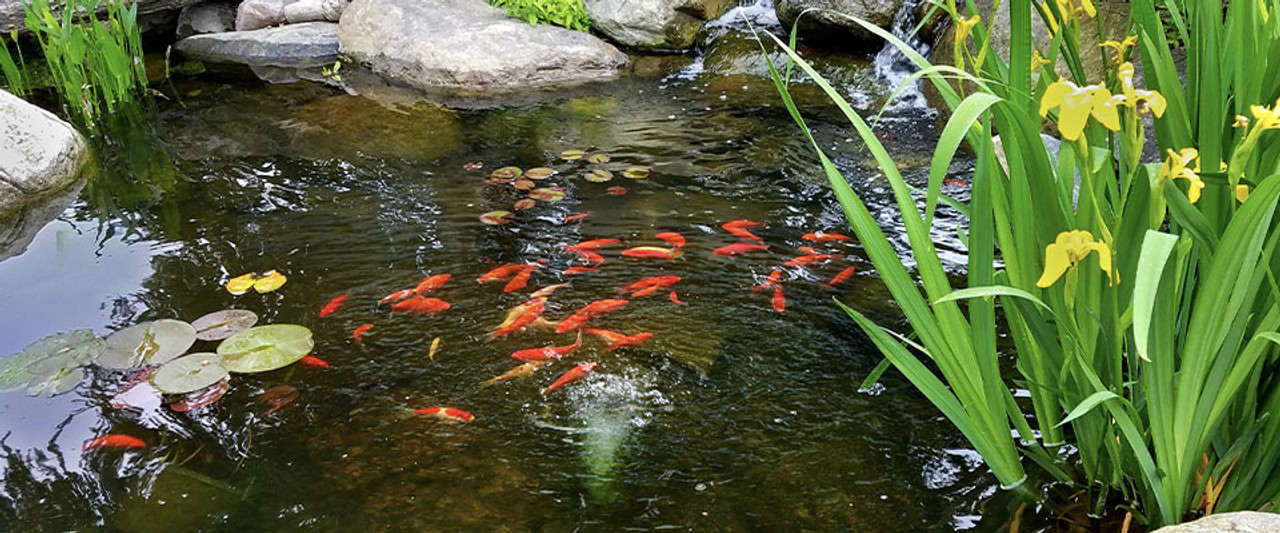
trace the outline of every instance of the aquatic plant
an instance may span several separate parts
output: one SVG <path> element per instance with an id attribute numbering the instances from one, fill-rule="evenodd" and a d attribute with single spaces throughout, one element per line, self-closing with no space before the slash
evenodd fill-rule
<path id="1" fill-rule="evenodd" d="M 532 25 L 549 23 L 573 30 L 582 31 L 588 31 L 590 27 L 590 21 L 582 0 L 490 0 L 490 4 L 496 7 L 505 9 L 509 17 L 515 18 L 526 21 Z"/>
<path id="2" fill-rule="evenodd" d="M 1019 487 L 1026 479 L 1025 458 L 1060 482 L 1075 483 L 1090 495 L 1091 511 L 1100 514 L 1115 505 L 1153 527 L 1219 511 L 1273 508 L 1280 500 L 1280 333 L 1280 261 L 1276 211 L 1280 187 L 1280 110 L 1280 2 L 1196 0 L 1163 4 L 1186 48 L 1186 82 L 1181 81 L 1154 0 L 1132 1 L 1133 37 L 1082 50 L 1083 32 L 1097 29 L 1090 0 L 1010 1 L 1008 57 L 990 48 L 991 32 L 974 5 L 947 0 L 945 8 L 957 24 L 956 65 L 931 65 L 909 46 L 873 24 L 847 17 L 898 47 L 934 85 L 952 112 L 938 142 L 924 190 L 909 185 L 869 124 L 795 50 L 794 30 L 789 43 L 769 34 L 789 57 L 783 70 L 769 62 L 782 101 L 812 145 L 858 239 L 911 326 L 913 336 L 887 330 L 853 308 L 844 308 L 883 353 L 963 434 L 1005 488 Z M 788 82 L 797 67 L 824 90 L 846 116 L 882 170 L 897 202 L 916 267 L 910 272 L 862 200 L 817 143 L 789 93 Z M 954 288 L 929 235 L 940 202 L 967 216 L 968 265 L 964 288 Z M 977 156 L 967 205 L 940 194 L 948 167 L 962 142 Z M 1004 378 L 997 338 L 1002 323 L 1012 340 L 1018 380 Z M 1141 161 L 1146 114 L 1153 117 L 1163 163 Z M 1048 50 L 1034 47 L 1031 17 L 1039 15 L 1053 36 Z M 1106 75 L 1089 79 L 1082 58 L 1088 54 L 1107 54 Z M 1039 132 L 1046 117 L 1063 141 L 1055 161 Z M 1148 87 L 1140 87 L 1130 55 L 1139 53 Z M 1057 63 L 1069 74 L 1059 79 Z"/>
<path id="3" fill-rule="evenodd" d="M 9 51 L 9 44 L 5 41 L 4 36 L 0 36 L 0 72 L 3 76 L 4 88 L 13 94 L 21 98 L 26 98 L 29 90 L 28 75 L 25 68 L 25 61 L 22 56 L 17 34 L 16 30 L 8 35 L 13 43 L 13 51 Z"/>

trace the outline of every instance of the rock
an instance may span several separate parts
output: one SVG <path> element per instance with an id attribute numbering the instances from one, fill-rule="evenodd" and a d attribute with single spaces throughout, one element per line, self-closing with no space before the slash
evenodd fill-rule
<path id="1" fill-rule="evenodd" d="M 1269 513 L 1246 511 L 1215 514 L 1190 522 L 1158 529 L 1155 533 L 1271 533 L 1280 532 L 1280 515 Z"/>
<path id="2" fill-rule="evenodd" d="M 592 28 L 622 45 L 639 48 L 663 50 L 684 50 L 692 46 L 698 33 L 707 22 L 723 15 L 735 2 L 728 0 L 585 0 L 585 6 L 592 23 Z"/>
<path id="3" fill-rule="evenodd" d="M 338 47 L 337 24 L 325 22 L 312 22 L 250 31 L 240 31 L 192 36 L 175 43 L 175 48 L 190 58 L 213 63 L 235 63 L 258 67 L 264 66 L 288 68 L 303 68 L 329 65 L 337 61 Z"/>
<path id="4" fill-rule="evenodd" d="M 882 28 L 890 28 L 896 13 L 903 4 L 903 0 L 777 0 L 775 6 L 779 20 L 789 30 L 801 13 L 808 9 L 826 9 L 861 18 Z M 879 45 L 884 41 L 867 31 L 859 24 L 846 18 L 823 12 L 807 13 L 800 21 L 799 36 L 803 39 L 847 42 L 849 37 Z"/>
<path id="5" fill-rule="evenodd" d="M 221 33 L 234 30 L 237 13 L 237 9 L 234 4 L 222 3 L 207 3 L 186 7 L 180 12 L 177 23 L 176 36 L 180 39 L 200 34 Z"/>
<path id="6" fill-rule="evenodd" d="M 342 13 L 348 4 L 349 0 L 300 0 L 285 7 L 284 14 L 286 21 L 291 24 L 316 21 L 338 22 Z"/>
<path id="7" fill-rule="evenodd" d="M 50 113 L 26 102 L 8 92 L 0 91 L 0 213 L 11 211 L 27 202 L 63 189 L 76 180 L 85 162 L 87 153 L 84 139 L 73 127 Z"/>
<path id="8" fill-rule="evenodd" d="M 8 32 L 16 29 L 22 33 L 27 33 L 24 23 L 25 16 L 24 5 L 24 0 L 0 0 L 0 32 Z M 139 17 L 165 11 L 176 10 L 198 3 L 202 0 L 137 0 L 138 12 Z M 97 9 L 99 13 L 105 12 L 105 3 Z M 61 2 L 51 2 L 56 5 Z"/>
<path id="9" fill-rule="evenodd" d="M 591 35 L 546 24 L 535 26 L 507 17 L 502 10 L 489 6 L 481 0 L 354 0 L 344 13 L 339 25 L 338 37 L 342 53 L 390 80 L 424 90 L 444 90 L 483 93 L 519 91 L 615 78 L 619 67 L 627 64 L 627 57 L 612 46 Z"/>
<path id="10" fill-rule="evenodd" d="M 235 31 L 247 31 L 281 25 L 286 22 L 285 8 L 298 0 L 245 0 L 238 6 L 235 24 Z"/>

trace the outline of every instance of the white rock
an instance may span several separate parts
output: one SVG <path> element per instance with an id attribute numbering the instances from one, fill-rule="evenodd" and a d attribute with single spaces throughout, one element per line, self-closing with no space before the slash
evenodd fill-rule
<path id="1" fill-rule="evenodd" d="M 11 211 L 29 201 L 59 191 L 76 180 L 86 160 L 86 147 L 84 139 L 72 126 L 46 111 L 28 103 L 6 91 L 0 91 L 0 213 Z"/>

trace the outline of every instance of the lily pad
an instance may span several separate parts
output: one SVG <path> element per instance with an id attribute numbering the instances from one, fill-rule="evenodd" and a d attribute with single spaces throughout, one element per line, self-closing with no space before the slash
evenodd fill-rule
<path id="1" fill-rule="evenodd" d="M 223 341 L 217 348 L 218 355 L 222 356 L 222 366 L 232 373 L 256 373 L 278 369 L 296 362 L 309 353 L 314 347 L 311 330 L 302 326 L 281 324 L 255 327 L 240 332 Z"/>
<path id="2" fill-rule="evenodd" d="M 613 173 L 604 169 L 594 169 L 586 174 L 584 177 L 588 182 L 600 183 L 607 182 L 613 179 Z"/>
<path id="3" fill-rule="evenodd" d="M 524 177 L 533 180 L 540 180 L 547 179 L 554 175 L 555 171 L 548 167 L 537 167 L 528 170 L 524 173 Z"/>
<path id="4" fill-rule="evenodd" d="M 530 209 L 536 206 L 536 201 L 532 199 L 528 198 L 524 198 L 516 201 L 513 206 L 513 209 L 520 210 L 525 210 Z"/>
<path id="5" fill-rule="evenodd" d="M 650 171 L 650 167 L 633 166 L 625 169 L 622 173 L 623 176 L 630 179 L 646 179 L 649 175 Z"/>
<path id="6" fill-rule="evenodd" d="M 254 290 L 259 293 L 264 293 L 271 292 L 278 289 L 287 282 L 287 277 L 274 270 L 267 272 L 262 276 L 254 281 Z"/>
<path id="7" fill-rule="evenodd" d="M 90 330 L 85 329 L 59 333 L 45 337 L 29 345 L 20 352 L 0 359 L 0 391 L 17 389 L 35 381 L 44 381 L 61 373 L 65 369 L 73 369 L 89 362 L 101 355 L 106 346 L 105 341 Z"/>
<path id="8" fill-rule="evenodd" d="M 84 369 L 77 367 L 60 369 L 53 374 L 36 378 L 29 383 L 26 389 L 26 394 L 30 396 L 48 395 L 52 396 L 64 393 L 74 389 L 85 377 Z"/>
<path id="9" fill-rule="evenodd" d="M 199 409 L 215 402 L 223 396 L 229 389 L 229 379 L 224 379 L 214 384 L 200 390 L 183 395 L 169 405 L 173 411 L 180 412 L 184 412 Z"/>
<path id="10" fill-rule="evenodd" d="M 185 353 L 196 342 L 197 334 L 192 325 L 182 321 L 170 319 L 164 319 L 139 324 L 116 331 L 106 339 L 106 349 L 97 360 L 98 364 L 107 368 L 122 369 L 133 368 L 143 365 L 163 364 Z"/>
<path id="11" fill-rule="evenodd" d="M 210 386 L 229 377 L 228 371 L 220 365 L 221 358 L 218 354 L 205 352 L 187 355 L 173 360 L 160 367 L 150 378 L 151 383 L 160 391 L 167 394 L 182 394 L 196 391 Z"/>
<path id="12" fill-rule="evenodd" d="M 561 158 L 567 161 L 572 161 L 581 159 L 586 156 L 586 152 L 579 150 L 565 150 L 560 153 Z"/>
<path id="13" fill-rule="evenodd" d="M 494 176 L 490 176 L 485 179 L 485 183 L 489 185 L 503 185 L 511 183 L 513 180 L 513 178 L 499 177 Z"/>
<path id="14" fill-rule="evenodd" d="M 229 309 L 204 315 L 190 324 L 196 329 L 196 338 L 200 340 L 209 341 L 223 340 L 240 331 L 250 328 L 256 324 L 258 317 L 254 312 L 247 310 Z"/>
<path id="15" fill-rule="evenodd" d="M 515 214 L 509 211 L 503 211 L 492 211 L 481 215 L 480 219 L 482 223 L 490 225 L 502 225 L 511 222 L 511 218 Z"/>
<path id="16" fill-rule="evenodd" d="M 591 154 L 587 159 L 588 162 L 598 164 L 602 164 L 606 163 L 610 161 L 610 157 L 605 154 Z"/>
<path id="17" fill-rule="evenodd" d="M 521 175 L 522 171 L 519 167 L 507 166 L 495 170 L 490 174 L 490 178 L 511 180 Z"/>
<path id="18" fill-rule="evenodd" d="M 536 187 L 536 185 L 534 181 L 528 179 L 520 178 L 522 179 L 515 180 L 513 184 L 514 187 L 519 190 L 530 190 Z"/>
<path id="19" fill-rule="evenodd" d="M 565 192 L 548 188 L 540 188 L 529 192 L 528 197 L 537 200 L 545 202 L 555 202 L 563 200 L 565 197 Z"/>
<path id="20" fill-rule="evenodd" d="M 225 286 L 228 292 L 233 295 L 240 295 L 245 293 L 252 288 L 257 277 L 255 273 L 249 273 L 230 279 Z"/>

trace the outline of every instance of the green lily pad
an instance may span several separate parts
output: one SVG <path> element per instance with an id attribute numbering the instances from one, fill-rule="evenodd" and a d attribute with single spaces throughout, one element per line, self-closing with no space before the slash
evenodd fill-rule
<path id="1" fill-rule="evenodd" d="M 491 178 L 509 180 L 514 179 L 521 175 L 522 171 L 519 167 L 511 166 L 507 166 L 494 170 L 490 175 Z"/>
<path id="2" fill-rule="evenodd" d="M 530 190 L 536 187 L 536 185 L 534 181 L 527 179 L 522 178 L 514 181 L 513 186 L 518 190 Z"/>
<path id="3" fill-rule="evenodd" d="M 76 368 L 93 360 L 102 354 L 106 346 L 105 341 L 90 330 L 85 329 L 59 333 L 45 337 L 29 345 L 20 352 L 0 359 L 0 391 L 17 389 L 37 381 L 45 381 L 64 373 L 63 371 Z"/>
<path id="4" fill-rule="evenodd" d="M 502 225 L 511 222 L 511 217 L 515 215 L 509 211 L 503 211 L 493 211 L 485 213 L 480 217 L 481 222 L 488 225 Z"/>
<path id="5" fill-rule="evenodd" d="M 32 380 L 28 385 L 25 392 L 30 396 L 48 395 L 52 396 L 71 391 L 82 382 L 85 376 L 83 368 L 75 367 L 59 369 L 55 374 L 39 377 Z"/>
<path id="6" fill-rule="evenodd" d="M 513 209 L 520 210 L 525 210 L 530 209 L 536 206 L 536 201 L 528 198 L 524 198 L 516 201 L 513 206 Z"/>
<path id="7" fill-rule="evenodd" d="M 106 350 L 97 360 L 98 364 L 107 368 L 122 369 L 133 368 L 144 365 L 163 364 L 183 354 L 193 345 L 197 338 L 196 330 L 192 325 L 182 321 L 170 319 L 163 319 L 158 321 L 145 322 L 116 331 L 106 339 Z"/>
<path id="8" fill-rule="evenodd" d="M 528 170 L 525 172 L 524 177 L 532 180 L 541 180 L 550 178 L 556 172 L 554 170 L 548 167 L 537 167 Z"/>
<path id="9" fill-rule="evenodd" d="M 311 330 L 297 325 L 268 325 L 251 328 L 240 332 L 223 341 L 217 348 L 218 355 L 222 356 L 222 366 L 230 372 L 241 373 L 252 373 L 269 371 L 287 366 L 306 356 L 314 347 Z"/>
<path id="10" fill-rule="evenodd" d="M 625 169 L 622 173 L 623 176 L 630 179 L 646 179 L 649 175 L 650 171 L 650 167 L 633 166 Z"/>
<path id="11" fill-rule="evenodd" d="M 587 158 L 587 162 L 598 164 L 602 164 L 606 163 L 610 161 L 610 157 L 605 154 L 593 154 Z"/>
<path id="12" fill-rule="evenodd" d="M 586 152 L 579 150 L 566 150 L 561 152 L 560 157 L 567 161 L 572 161 L 581 159 L 586 156 Z"/>
<path id="13" fill-rule="evenodd" d="M 250 328 L 256 324 L 258 317 L 254 312 L 247 310 L 229 309 L 208 314 L 201 317 L 192 322 L 191 326 L 195 328 L 197 339 L 207 341 L 223 340 L 240 331 Z"/>
<path id="14" fill-rule="evenodd" d="M 613 173 L 604 169 L 594 169 L 584 176 L 587 181 L 597 183 L 607 182 L 613 179 Z"/>
<path id="15" fill-rule="evenodd" d="M 556 202 L 565 199 L 565 192 L 548 188 L 540 188 L 529 192 L 528 197 L 537 200 L 545 202 Z"/>
<path id="16" fill-rule="evenodd" d="M 221 357 L 215 353 L 204 352 L 187 355 L 173 360 L 160 367 L 150 378 L 151 384 L 160 391 L 167 394 L 182 394 L 199 390 L 212 385 L 228 377 L 230 373 L 221 366 Z"/>

